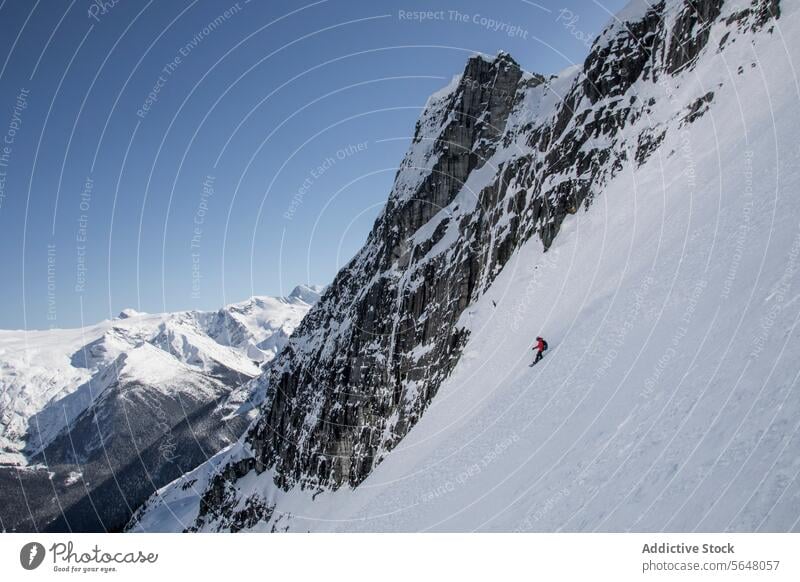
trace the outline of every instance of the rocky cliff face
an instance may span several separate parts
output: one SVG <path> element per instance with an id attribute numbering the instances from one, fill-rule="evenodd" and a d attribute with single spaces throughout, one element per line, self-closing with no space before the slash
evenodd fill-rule
<path id="1" fill-rule="evenodd" d="M 478 57 L 471 59 L 456 90 L 433 100 L 417 130 L 412 151 L 400 168 L 396 185 L 386 209 L 376 223 L 362 252 L 337 276 L 322 301 L 324 305 L 298 333 L 304 338 L 284 353 L 279 370 L 269 376 L 269 407 L 248 437 L 260 467 L 276 466 L 280 486 L 289 487 L 298 482 L 308 486 L 358 485 L 385 451 L 390 450 L 417 420 L 456 361 L 464 338 L 455 323 L 476 293 L 484 269 L 480 248 L 453 243 L 474 239 L 484 226 L 455 215 L 449 208 L 471 173 L 482 167 L 491 156 L 504 129 L 522 73 L 518 65 L 505 54 L 491 61 Z M 419 231 L 436 216 L 441 216 L 434 228 L 422 237 Z M 452 245 L 448 252 L 438 252 L 437 245 Z"/>
<path id="2" fill-rule="evenodd" d="M 273 501 L 279 490 L 356 487 L 418 421 L 457 362 L 469 331 L 467 307 L 484 293 L 520 245 L 534 236 L 548 249 L 568 216 L 590 206 L 608 181 L 619 172 L 642 164 L 657 150 L 667 130 L 701 117 L 714 98 L 707 88 L 687 101 L 683 96 L 693 64 L 706 53 L 722 50 L 726 42 L 749 42 L 747 35 L 769 30 L 780 12 L 777 1 L 755 0 L 748 4 L 725 3 L 720 0 L 671 0 L 651 5 L 635 1 L 598 37 L 584 63 L 550 79 L 523 72 L 509 55 L 471 57 L 462 75 L 430 99 L 417 125 L 411 148 L 400 166 L 390 197 L 361 251 L 343 268 L 261 382 L 267 392 L 260 416 L 237 447 L 198 483 L 200 500 L 190 529 L 242 529 L 273 518 Z M 240 483 L 244 476 L 258 476 L 271 482 L 247 493 Z M 654 116 L 656 100 L 670 100 L 669 117 Z"/>

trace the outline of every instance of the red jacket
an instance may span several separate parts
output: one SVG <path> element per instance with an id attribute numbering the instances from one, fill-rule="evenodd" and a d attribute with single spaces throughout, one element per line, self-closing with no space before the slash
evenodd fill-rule
<path id="1" fill-rule="evenodd" d="M 538 339 L 536 344 L 534 348 L 540 351 L 544 351 L 544 343 L 543 339 Z"/>

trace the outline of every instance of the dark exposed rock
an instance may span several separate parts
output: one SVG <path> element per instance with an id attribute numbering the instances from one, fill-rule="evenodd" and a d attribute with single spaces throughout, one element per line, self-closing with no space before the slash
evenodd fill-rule
<path id="1" fill-rule="evenodd" d="M 779 0 L 752 0 L 750 7 L 734 13 L 726 19 L 726 24 L 730 25 L 737 24 L 739 31 L 757 31 L 769 23 L 780 18 L 781 13 Z"/>
<path id="2" fill-rule="evenodd" d="M 201 498 L 198 516 L 196 524 L 187 529 L 191 531 L 196 530 L 205 522 L 212 519 L 224 519 L 231 523 L 233 531 L 247 527 L 251 527 L 261 519 L 268 519 L 272 511 L 272 507 L 253 497 L 247 499 L 243 509 L 236 511 L 232 509 L 235 492 L 232 483 L 244 476 L 255 468 L 255 459 L 248 458 L 236 462 L 227 464 L 220 473 L 216 474 Z"/>
<path id="3" fill-rule="evenodd" d="M 683 117 L 682 122 L 685 123 L 691 123 L 703 115 L 709 108 L 709 104 L 712 102 L 714 95 L 713 91 L 709 91 L 689 105 L 687 114 Z"/>
<path id="4" fill-rule="evenodd" d="M 608 33 L 615 35 L 610 39 L 604 38 L 605 34 L 596 41 L 584 64 L 585 77 L 584 92 L 593 103 L 603 98 L 613 97 L 624 94 L 642 74 L 645 68 L 650 62 L 658 31 L 662 26 L 664 0 L 651 8 L 642 20 L 629 23 L 625 26 Z"/>
<path id="5" fill-rule="evenodd" d="M 645 163 L 650 156 L 660 145 L 666 134 L 666 130 L 656 131 L 647 131 L 640 134 L 637 146 L 635 157 L 638 166 L 640 166 Z"/>
<path id="6" fill-rule="evenodd" d="M 666 69 L 668 73 L 673 74 L 694 62 L 709 40 L 710 27 L 720 14 L 723 0 L 685 0 L 684 5 L 679 13 L 668 42 L 668 51 L 666 57 Z"/>

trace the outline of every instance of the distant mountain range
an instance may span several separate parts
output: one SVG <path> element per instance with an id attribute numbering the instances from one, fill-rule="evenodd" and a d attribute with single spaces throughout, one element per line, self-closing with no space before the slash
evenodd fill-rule
<path id="1" fill-rule="evenodd" d="M 248 384 L 269 366 L 319 295 L 321 287 L 298 286 L 287 298 L 257 297 L 210 312 L 191 311 L 161 314 L 140 313 L 127 308 L 117 318 L 81 329 L 38 331 L 0 331 L 0 494 L 2 527 L 6 530 L 120 530 L 132 512 L 152 491 L 191 469 L 239 437 L 264 395 Z"/>

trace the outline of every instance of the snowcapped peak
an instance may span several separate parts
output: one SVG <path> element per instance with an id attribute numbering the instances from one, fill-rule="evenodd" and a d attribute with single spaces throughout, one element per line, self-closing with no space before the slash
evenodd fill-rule
<path id="1" fill-rule="evenodd" d="M 511 54 L 503 50 L 499 50 L 495 56 L 491 56 L 481 53 L 475 53 L 469 57 L 468 63 L 474 61 L 482 61 L 491 65 L 497 65 L 506 63 L 513 64 L 518 66 L 518 64 L 511 55 Z"/>
<path id="2" fill-rule="evenodd" d="M 126 319 L 138 316 L 145 314 L 136 310 L 132 308 L 125 308 L 118 314 L 117 319 Z"/>
<path id="3" fill-rule="evenodd" d="M 314 285 L 297 285 L 287 297 L 290 299 L 300 300 L 310 305 L 316 303 L 319 299 L 324 290 L 324 286 Z"/>
<path id="4" fill-rule="evenodd" d="M 183 373 L 187 374 L 191 369 L 178 358 L 154 345 L 147 343 L 143 343 L 121 354 L 110 368 L 117 378 L 123 377 L 139 383 L 154 386 L 161 386 Z"/>

